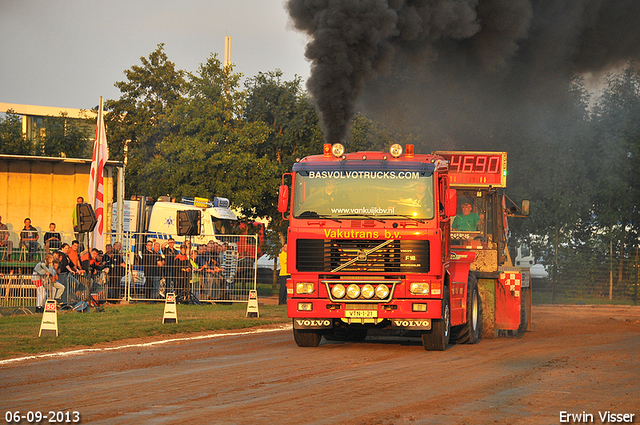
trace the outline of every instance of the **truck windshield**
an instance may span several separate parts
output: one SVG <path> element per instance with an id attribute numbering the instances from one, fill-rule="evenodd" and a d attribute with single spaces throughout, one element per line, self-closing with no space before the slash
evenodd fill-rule
<path id="1" fill-rule="evenodd" d="M 350 173 L 342 171 L 296 172 L 293 212 L 294 217 L 301 218 L 323 217 L 337 219 L 374 219 L 400 217 L 418 219 L 430 219 L 434 217 L 433 177 L 431 173 L 416 171 L 354 171 Z"/>

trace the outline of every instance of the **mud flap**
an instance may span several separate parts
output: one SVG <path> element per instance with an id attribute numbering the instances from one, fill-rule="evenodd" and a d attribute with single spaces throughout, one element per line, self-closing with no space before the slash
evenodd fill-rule
<path id="1" fill-rule="evenodd" d="M 514 271 L 501 271 L 497 283 L 495 298 L 495 318 L 496 328 L 503 330 L 516 331 L 519 329 L 521 320 L 521 292 L 522 276 L 520 272 Z"/>
<path id="2" fill-rule="evenodd" d="M 497 335 L 495 325 L 495 279 L 478 279 L 478 291 L 480 296 L 480 300 L 482 304 L 482 338 L 487 339 L 494 339 Z"/>

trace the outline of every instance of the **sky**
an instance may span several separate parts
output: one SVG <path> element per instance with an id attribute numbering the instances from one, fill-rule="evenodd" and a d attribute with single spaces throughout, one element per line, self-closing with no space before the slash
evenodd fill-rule
<path id="1" fill-rule="evenodd" d="M 90 109 L 98 105 L 100 96 L 105 99 L 117 99 L 121 94 L 113 83 L 125 80 L 124 71 L 141 63 L 140 58 L 147 57 L 162 42 L 169 60 L 175 63 L 177 69 L 193 72 L 214 52 L 223 61 L 225 36 L 231 36 L 231 61 L 235 66 L 234 70 L 248 77 L 280 68 L 286 81 L 298 75 L 306 81 L 310 72 L 310 63 L 304 59 L 306 36 L 292 29 L 282 0 L 184 0 L 178 1 L 156 0 L 68 0 L 60 1 L 38 0 L 0 0 L 0 102 L 70 108 Z"/>

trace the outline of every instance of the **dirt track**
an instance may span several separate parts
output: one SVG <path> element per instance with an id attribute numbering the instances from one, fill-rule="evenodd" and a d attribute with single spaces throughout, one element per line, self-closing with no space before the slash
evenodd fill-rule
<path id="1" fill-rule="evenodd" d="M 7 411 L 80 411 L 83 423 L 320 423 L 387 424 L 420 423 L 446 424 L 457 423 L 560 424 L 560 412 L 593 414 L 594 423 L 600 423 L 598 411 L 635 414 L 634 422 L 640 424 L 640 308 L 573 306 L 569 307 L 543 306 L 534 308 L 534 331 L 517 337 L 482 341 L 476 345 L 451 346 L 446 352 L 425 352 L 418 340 L 369 338 L 363 343 L 323 342 L 319 347 L 302 349 L 295 346 L 290 330 L 220 337 L 109 351 L 95 351 L 71 356 L 24 361 L 0 366 L 0 402 L 2 416 Z"/>

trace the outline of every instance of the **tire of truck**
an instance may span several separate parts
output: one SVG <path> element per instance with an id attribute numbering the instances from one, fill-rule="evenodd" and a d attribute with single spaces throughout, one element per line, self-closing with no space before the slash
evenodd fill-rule
<path id="1" fill-rule="evenodd" d="M 314 347 L 318 346 L 322 338 L 322 334 L 317 330 L 299 329 L 293 329 L 294 340 L 299 347 Z"/>
<path id="2" fill-rule="evenodd" d="M 469 272 L 468 286 L 467 291 L 467 307 L 466 322 L 465 324 L 455 328 L 452 332 L 452 338 L 455 339 L 456 343 L 465 344 L 474 344 L 478 342 L 481 334 L 482 316 L 482 308 L 478 291 L 477 281 L 474 272 Z"/>
<path id="3" fill-rule="evenodd" d="M 450 307 L 450 301 L 449 288 L 445 286 L 442 302 L 442 319 L 432 320 L 432 329 L 428 331 L 422 331 L 421 336 L 424 349 L 428 351 L 444 351 L 448 346 L 451 334 Z"/>

